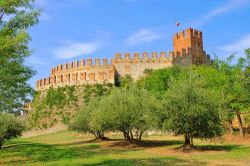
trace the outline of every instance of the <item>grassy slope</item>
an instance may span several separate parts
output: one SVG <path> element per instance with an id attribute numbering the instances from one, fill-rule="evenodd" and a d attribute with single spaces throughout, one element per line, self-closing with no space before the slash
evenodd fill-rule
<path id="1" fill-rule="evenodd" d="M 114 140 L 101 142 L 92 141 L 93 137 L 90 135 L 82 135 L 67 131 L 63 131 L 52 134 L 28 138 L 20 138 L 7 143 L 0 151 L 0 165 L 112 165 L 116 166 L 121 165 L 208 165 L 250 165 L 250 140 L 241 141 L 237 140 L 226 140 L 223 144 L 217 143 L 211 143 L 195 140 L 198 150 L 190 152 L 184 152 L 178 148 L 183 144 L 183 137 L 164 136 L 149 136 L 143 139 L 149 140 L 155 140 L 147 147 L 138 147 L 124 146 L 120 140 L 121 136 L 116 134 L 110 135 L 108 136 Z"/>

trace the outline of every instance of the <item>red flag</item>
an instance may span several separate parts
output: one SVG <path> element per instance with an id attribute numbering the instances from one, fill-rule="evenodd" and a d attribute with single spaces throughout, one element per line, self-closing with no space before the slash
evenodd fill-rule
<path id="1" fill-rule="evenodd" d="M 177 28 L 179 25 L 180 27 L 180 22 L 178 20 L 176 23 Z"/>

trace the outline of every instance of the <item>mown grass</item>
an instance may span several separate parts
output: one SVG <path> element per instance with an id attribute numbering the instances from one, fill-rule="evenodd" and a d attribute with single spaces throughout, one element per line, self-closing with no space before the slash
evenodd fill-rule
<path id="1" fill-rule="evenodd" d="M 180 148 L 183 143 L 183 138 L 166 135 L 158 135 L 145 137 L 146 142 L 144 147 L 139 147 L 127 145 L 119 134 L 108 135 L 111 140 L 105 141 L 95 141 L 91 135 L 82 135 L 67 131 L 57 132 L 57 133 L 29 138 L 18 138 L 7 143 L 0 151 L 0 165 L 83 165 L 91 165 L 95 166 L 100 165 L 112 165 L 116 166 L 123 165 L 180 165 L 250 165 L 250 141 L 243 144 L 239 141 L 229 143 L 226 141 L 223 143 L 211 143 L 195 140 L 196 149 L 189 152 L 184 151 Z"/>

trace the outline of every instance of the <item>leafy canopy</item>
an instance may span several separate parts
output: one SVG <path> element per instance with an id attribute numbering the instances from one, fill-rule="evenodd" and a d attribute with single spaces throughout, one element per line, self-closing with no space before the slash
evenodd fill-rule
<path id="1" fill-rule="evenodd" d="M 130 141 L 137 138 L 137 142 L 141 140 L 141 136 L 149 129 L 152 129 L 157 124 L 157 120 L 156 116 L 158 108 L 162 107 L 161 106 L 159 101 L 149 92 L 143 89 L 140 89 L 133 86 L 129 88 L 118 88 L 113 90 L 110 95 L 103 98 L 100 102 L 98 115 L 105 118 L 104 124 L 105 123 L 113 130 L 119 131 L 123 133 L 125 138 Z"/>
<path id="2" fill-rule="evenodd" d="M 28 95 L 32 94 L 32 88 L 27 84 L 27 80 L 31 78 L 34 73 L 30 67 L 24 65 L 24 58 L 28 57 L 32 52 L 28 47 L 28 43 L 31 39 L 27 31 L 30 27 L 38 23 L 38 19 L 39 11 L 34 8 L 34 0 L 0 0 L 0 77 L 0 111 L 12 112 L 16 112 L 22 109 L 23 102 L 28 100 Z"/>
<path id="3" fill-rule="evenodd" d="M 162 69 L 157 70 L 153 71 L 150 71 L 147 76 L 148 77 L 142 78 L 142 79 L 137 82 L 139 83 L 137 83 L 139 87 L 142 87 L 150 91 L 163 94 L 168 89 L 169 85 L 169 81 L 171 77 L 178 77 L 178 75 L 182 72 L 184 72 L 184 70 L 181 70 L 183 69 L 177 66 L 174 66 L 174 67 Z"/>
<path id="4" fill-rule="evenodd" d="M 185 144 L 187 145 L 191 144 L 192 137 L 195 137 L 207 139 L 222 135 L 222 124 L 220 110 L 219 112 L 220 104 L 219 95 L 214 91 L 207 89 L 203 78 L 194 73 L 190 72 L 189 73 L 185 73 L 178 78 L 173 78 L 170 82 L 170 86 L 163 98 L 163 110 L 165 113 L 165 119 L 163 123 L 163 128 L 168 131 L 170 131 L 178 135 L 185 135 Z"/>

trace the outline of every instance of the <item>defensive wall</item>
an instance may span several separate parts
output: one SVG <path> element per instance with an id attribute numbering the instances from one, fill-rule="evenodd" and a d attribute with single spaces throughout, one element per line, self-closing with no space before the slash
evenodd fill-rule
<path id="1" fill-rule="evenodd" d="M 169 52 L 168 54 L 165 52 L 153 52 L 149 54 L 148 52 L 138 53 L 126 53 L 123 55 L 120 53 L 116 53 L 110 61 L 106 58 L 101 61 L 101 60 L 97 58 L 93 60 L 91 59 L 76 61 L 58 65 L 52 69 L 49 77 L 36 81 L 36 90 L 40 91 L 41 90 L 49 89 L 51 87 L 60 87 L 68 85 L 100 84 L 105 84 L 110 83 L 114 84 L 116 80 L 126 75 L 130 75 L 134 80 L 136 80 L 143 76 L 144 69 L 158 69 L 170 67 L 174 65 L 186 66 L 195 65 L 205 64 L 210 65 L 211 61 L 210 57 L 203 49 L 203 45 L 202 32 L 189 28 L 185 31 L 182 31 L 174 35 L 173 39 L 173 43 L 174 51 Z"/>

